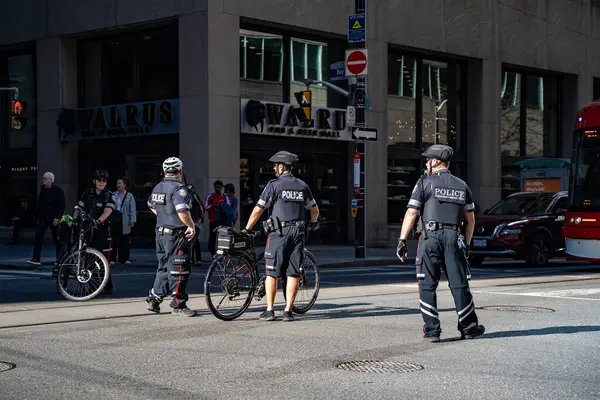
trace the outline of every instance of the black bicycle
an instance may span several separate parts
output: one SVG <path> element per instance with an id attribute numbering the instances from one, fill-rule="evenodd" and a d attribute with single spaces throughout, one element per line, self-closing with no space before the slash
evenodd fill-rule
<path id="1" fill-rule="evenodd" d="M 239 317 L 247 310 L 253 299 L 259 301 L 266 295 L 265 284 L 266 273 L 259 274 L 258 265 L 264 258 L 264 253 L 256 254 L 255 239 L 259 232 L 244 234 L 230 227 L 219 227 L 217 235 L 217 254 L 207 273 L 204 286 L 205 299 L 209 309 L 214 316 L 221 320 L 230 321 Z M 317 300 L 320 284 L 319 266 L 315 257 L 308 249 L 304 248 L 304 260 L 301 268 L 302 274 L 299 279 L 298 290 L 292 311 L 298 314 L 303 314 L 309 311 Z M 282 291 L 286 299 L 286 276 L 282 280 Z"/>
<path id="2" fill-rule="evenodd" d="M 57 289 L 62 296 L 71 301 L 86 301 L 92 299 L 102 292 L 108 281 L 110 270 L 110 266 L 108 261 L 101 251 L 87 246 L 85 238 L 86 233 L 95 229 L 94 219 L 80 207 L 75 206 L 79 213 L 78 221 L 69 221 L 65 228 L 69 232 L 63 235 L 62 251 L 55 272 L 57 280 Z M 71 231 L 72 227 L 76 227 L 78 231 L 74 238 Z"/>

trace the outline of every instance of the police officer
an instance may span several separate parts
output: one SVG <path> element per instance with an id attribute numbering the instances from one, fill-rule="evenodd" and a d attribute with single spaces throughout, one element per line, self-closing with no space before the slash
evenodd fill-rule
<path id="1" fill-rule="evenodd" d="M 147 299 L 148 310 L 156 313 L 160 313 L 160 304 L 165 296 L 172 295 L 171 307 L 173 315 L 192 317 L 196 315 L 195 311 L 189 309 L 186 304 L 188 297 L 186 290 L 190 272 L 190 241 L 195 237 L 195 227 L 191 215 L 191 196 L 186 186 L 182 183 L 183 175 L 183 163 L 178 157 L 169 157 L 163 163 L 164 179 L 154 188 L 147 204 L 157 217 L 156 228 L 156 253 L 158 261 L 158 268 L 154 284 Z"/>
<path id="2" fill-rule="evenodd" d="M 304 257 L 304 243 L 305 209 L 310 209 L 310 229 L 318 229 L 318 223 L 319 209 L 307 184 L 292 175 L 292 167 L 299 160 L 295 154 L 285 151 L 279 151 L 268 160 L 274 164 L 275 174 L 277 178 L 268 182 L 252 212 L 244 231 L 248 232 L 252 229 L 261 216 L 265 209 L 271 209 L 271 216 L 264 222 L 265 230 L 268 236 L 265 252 L 265 258 L 267 273 L 265 284 L 267 303 L 267 309 L 260 316 L 260 320 L 275 321 L 274 304 L 277 288 L 277 278 L 287 275 L 286 304 L 283 316 L 283 321 L 293 321 L 292 308 L 298 288 L 298 278 L 301 274 L 301 268 Z"/>
<path id="3" fill-rule="evenodd" d="M 89 246 L 102 252 L 110 263 L 111 260 L 110 247 L 110 216 L 115 208 L 115 203 L 112 194 L 107 188 L 107 182 L 109 175 L 107 171 L 101 169 L 94 171 L 93 175 L 94 187 L 84 191 L 77 205 L 90 214 L 95 221 L 94 229 L 87 233 L 92 236 L 86 238 Z M 104 290 L 104 294 L 111 294 L 113 290 L 112 274 L 109 270 L 109 278 L 106 286 Z M 75 209 L 73 219 L 77 220 L 79 216 L 79 211 Z"/>
<path id="4" fill-rule="evenodd" d="M 424 338 L 429 341 L 440 342 L 441 327 L 437 307 L 436 289 L 443 269 L 448 279 L 458 315 L 458 327 L 462 339 L 471 339 L 482 335 L 485 331 L 484 326 L 479 324 L 468 282 L 470 274 L 467 258 L 467 247 L 471 240 L 475 222 L 473 201 L 471 191 L 465 182 L 454 176 L 448 170 L 449 163 L 453 155 L 453 150 L 450 146 L 436 144 L 429 147 L 422 155 L 426 160 L 428 174 L 418 181 L 412 193 L 404 219 L 397 249 L 397 256 L 403 261 L 407 254 L 406 241 L 420 210 L 423 227 L 423 231 L 419 238 L 419 245 L 416 258 L 417 276 L 419 283 L 420 308 L 424 322 Z M 466 238 L 458 231 L 463 218 L 467 221 Z"/>

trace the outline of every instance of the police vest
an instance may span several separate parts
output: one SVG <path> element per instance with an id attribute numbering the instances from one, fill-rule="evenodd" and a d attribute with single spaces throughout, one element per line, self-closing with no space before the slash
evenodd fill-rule
<path id="1" fill-rule="evenodd" d="M 175 179 L 166 178 L 156 185 L 151 195 L 151 200 L 157 212 L 157 219 L 156 226 L 174 229 L 184 228 L 185 224 L 180 219 L 175 207 L 173 200 L 173 195 L 175 192 L 183 189 L 186 194 L 187 190 L 182 183 Z"/>
<path id="2" fill-rule="evenodd" d="M 440 174 L 434 174 L 430 179 L 430 194 L 423 207 L 423 219 L 426 223 L 430 221 L 445 224 L 454 225 L 458 225 L 463 221 L 468 187 L 464 182 L 448 173 L 442 173 Z"/>
<path id="3" fill-rule="evenodd" d="M 289 221 L 304 220 L 306 211 L 305 206 L 307 201 L 306 196 L 308 196 L 308 187 L 305 182 L 288 173 L 281 176 L 277 179 L 269 182 L 274 188 L 275 195 L 274 196 L 272 210 L 272 216 L 280 219 L 280 221 Z"/>
<path id="4" fill-rule="evenodd" d="M 99 193 L 97 193 L 95 188 L 92 188 L 85 191 L 82 197 L 83 207 L 94 219 L 98 219 L 104 212 L 106 205 L 111 199 L 112 194 L 108 190 L 104 190 Z"/>

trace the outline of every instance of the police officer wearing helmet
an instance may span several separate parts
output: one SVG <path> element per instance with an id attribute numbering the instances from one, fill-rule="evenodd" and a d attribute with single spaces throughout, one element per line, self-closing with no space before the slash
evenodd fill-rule
<path id="1" fill-rule="evenodd" d="M 307 184 L 292 175 L 292 167 L 299 160 L 295 154 L 285 151 L 279 151 L 268 160 L 274 164 L 275 174 L 277 178 L 268 182 L 252 212 L 244 232 L 250 231 L 258 221 L 265 209 L 271 209 L 271 215 L 264 224 L 268 237 L 265 252 L 265 259 L 267 271 L 267 277 L 265 283 L 267 302 L 267 309 L 261 314 L 260 319 L 270 321 L 275 320 L 274 305 L 278 277 L 287 276 L 286 298 L 287 302 L 283 314 L 283 321 L 293 321 L 292 308 L 298 288 L 298 278 L 301 274 L 301 268 L 304 258 L 304 242 L 305 210 L 310 209 L 310 229 L 318 229 L 318 223 L 319 209 Z"/>
<path id="2" fill-rule="evenodd" d="M 106 170 L 95 170 L 93 174 L 94 187 L 84 191 L 77 205 L 92 216 L 95 222 L 94 229 L 87 233 L 90 237 L 86 238 L 88 245 L 93 248 L 103 252 L 109 262 L 111 261 L 110 247 L 110 216 L 115 208 L 115 203 L 112 194 L 107 188 L 107 182 L 109 175 Z M 104 294 L 111 294 L 113 289 L 112 275 L 109 270 L 109 278 L 106 286 L 104 290 Z M 73 219 L 78 221 L 79 215 L 79 210 L 75 208 Z"/>
<path id="3" fill-rule="evenodd" d="M 186 290 L 190 272 L 190 244 L 195 235 L 195 226 L 190 213 L 192 197 L 189 191 L 183 183 L 183 163 L 178 157 L 169 157 L 163 163 L 164 179 L 154 188 L 147 204 L 157 217 L 156 228 L 156 253 L 158 261 L 158 268 L 154 284 L 147 299 L 148 310 L 160 314 L 160 304 L 165 296 L 172 296 L 171 306 L 173 315 L 191 317 L 196 315 L 195 311 L 189 309 L 186 304 L 188 297 Z"/>
<path id="4" fill-rule="evenodd" d="M 406 241 L 420 210 L 423 225 L 423 231 L 419 238 L 419 245 L 416 258 L 417 276 L 419 283 L 420 308 L 424 322 L 424 338 L 429 341 L 436 342 L 440 341 L 441 329 L 437 304 L 436 291 L 442 269 L 447 276 L 458 316 L 458 327 L 462 339 L 471 339 L 482 335 L 485 331 L 484 326 L 479 324 L 468 282 L 470 274 L 467 258 L 468 246 L 471 240 L 475 224 L 474 207 L 471 191 L 465 182 L 451 174 L 448 169 L 449 163 L 453 155 L 453 150 L 450 146 L 436 144 L 429 147 L 422 155 L 426 160 L 428 175 L 418 181 L 412 193 L 404 219 L 397 249 L 397 256 L 403 261 L 407 254 Z M 459 227 L 464 218 L 467 222 L 466 238 L 459 232 Z"/>

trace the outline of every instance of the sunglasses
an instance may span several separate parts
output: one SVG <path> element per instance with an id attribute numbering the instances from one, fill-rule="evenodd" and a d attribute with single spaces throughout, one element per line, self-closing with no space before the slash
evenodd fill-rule
<path id="1" fill-rule="evenodd" d="M 97 182 L 107 182 L 107 179 L 101 178 L 96 179 Z"/>

